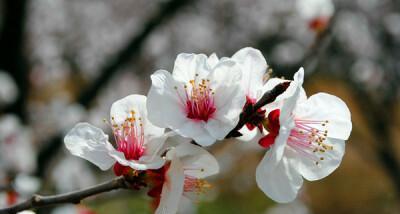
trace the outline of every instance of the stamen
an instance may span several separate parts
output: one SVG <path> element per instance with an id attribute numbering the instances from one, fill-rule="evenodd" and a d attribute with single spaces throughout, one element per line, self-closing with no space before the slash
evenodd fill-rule
<path id="1" fill-rule="evenodd" d="M 317 166 L 321 165 L 321 161 L 325 160 L 325 158 L 321 156 L 329 150 L 333 150 L 333 146 L 326 143 L 326 140 L 328 135 L 328 131 L 326 127 L 329 122 L 328 120 L 324 121 L 307 120 L 299 119 L 295 119 L 295 128 L 293 128 L 288 139 L 288 146 L 294 151 L 314 161 Z"/>
<path id="2" fill-rule="evenodd" d="M 117 145 L 117 150 L 124 153 L 126 159 L 131 160 L 138 160 L 143 154 L 145 150 L 144 143 L 144 129 L 141 116 L 136 119 L 136 112 L 133 110 L 130 111 L 130 116 L 127 117 L 122 124 L 117 124 L 113 116 L 111 120 L 115 141 Z"/>
<path id="3" fill-rule="evenodd" d="M 180 101 L 186 112 L 188 118 L 196 120 L 201 120 L 207 122 L 209 118 L 211 118 L 213 114 L 216 110 L 213 96 L 215 93 L 209 86 L 210 80 L 206 79 L 196 79 L 200 75 L 196 74 L 194 79 L 189 81 L 189 83 L 183 86 L 184 89 L 182 93 L 178 86 L 174 86 L 175 89 Z"/>

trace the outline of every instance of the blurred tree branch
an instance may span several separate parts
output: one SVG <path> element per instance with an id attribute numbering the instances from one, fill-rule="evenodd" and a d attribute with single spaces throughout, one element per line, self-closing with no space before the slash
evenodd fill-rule
<path id="1" fill-rule="evenodd" d="M 13 113 L 20 117 L 22 122 L 27 123 L 27 116 L 26 107 L 29 89 L 29 78 L 27 61 L 25 57 L 24 49 L 25 43 L 24 37 L 25 35 L 26 13 L 26 8 L 29 0 L 7 0 L 3 2 L 2 14 L 3 16 L 3 27 L 0 36 L 0 69 L 9 73 L 14 79 L 18 87 L 18 96 L 16 101 L 4 109 L 4 112 Z"/>
<path id="2" fill-rule="evenodd" d="M 100 71 L 100 75 L 79 95 L 77 101 L 87 108 L 96 97 L 103 86 L 110 80 L 112 76 L 119 72 L 121 67 L 135 60 L 139 55 L 145 41 L 154 30 L 173 17 L 181 8 L 190 3 L 196 2 L 193 0 L 172 0 L 166 3 L 160 3 L 159 12 L 155 14 L 145 23 L 143 29 L 128 42 L 126 46 L 107 62 Z M 63 133 L 58 133 L 58 134 L 50 138 L 43 144 L 45 145 L 41 150 L 38 157 L 38 168 L 36 173 L 38 176 L 42 176 L 53 154 L 58 151 L 58 148 L 62 145 Z"/>
<path id="3" fill-rule="evenodd" d="M 69 203 L 76 204 L 80 203 L 84 199 L 91 196 L 110 191 L 120 189 L 127 189 L 129 186 L 128 181 L 123 177 L 119 177 L 95 186 L 90 187 L 86 189 L 57 195 L 49 196 L 34 195 L 29 199 L 13 206 L 6 208 L 0 210 L 0 214 L 14 214 L 21 211 L 30 209 L 43 207 L 52 205 Z"/>

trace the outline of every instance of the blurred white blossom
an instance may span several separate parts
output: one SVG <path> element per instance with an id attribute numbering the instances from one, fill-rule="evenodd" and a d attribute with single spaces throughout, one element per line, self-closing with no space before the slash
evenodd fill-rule
<path id="1" fill-rule="evenodd" d="M 85 188 L 92 185 L 96 184 L 96 179 L 90 168 L 85 161 L 70 155 L 68 155 L 59 162 L 52 171 L 51 178 L 55 185 L 56 190 L 61 193 L 72 191 Z"/>
<path id="2" fill-rule="evenodd" d="M 10 75 L 5 72 L 0 70 L 0 107 L 4 105 L 10 104 L 15 101 L 18 95 L 18 89 L 16 84 Z"/>
<path id="3" fill-rule="evenodd" d="M 2 165 L 3 170 L 7 170 L 17 172 L 23 172 L 28 173 L 33 171 L 36 167 L 36 152 L 33 144 L 33 140 L 31 130 L 27 127 L 21 124 L 20 120 L 15 116 L 10 114 L 0 117 L 0 162 Z"/>

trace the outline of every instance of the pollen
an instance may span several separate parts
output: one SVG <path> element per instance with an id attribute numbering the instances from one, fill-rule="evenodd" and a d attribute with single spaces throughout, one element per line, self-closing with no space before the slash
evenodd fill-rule
<path id="1" fill-rule="evenodd" d="M 183 86 L 184 90 L 182 91 L 178 89 L 178 87 L 175 88 L 178 96 L 182 105 L 186 112 L 187 118 L 195 120 L 201 120 L 207 122 L 213 115 L 216 110 L 214 101 L 214 97 L 215 93 L 212 88 L 210 88 L 208 79 L 202 79 L 198 78 L 199 74 L 196 74 L 194 79 L 189 80 L 188 83 Z"/>
<path id="2" fill-rule="evenodd" d="M 313 161 L 317 165 L 321 165 L 325 159 L 327 152 L 333 150 L 333 146 L 327 142 L 327 138 L 329 133 L 327 127 L 329 121 L 327 120 L 317 121 L 313 120 L 295 119 L 295 126 L 292 130 L 288 139 L 288 146 L 301 155 Z"/>
<path id="3" fill-rule="evenodd" d="M 184 186 L 184 192 L 192 192 L 198 194 L 203 194 L 208 190 L 212 188 L 212 186 L 210 183 L 203 179 L 198 179 L 193 177 L 187 176 L 185 177 Z"/>

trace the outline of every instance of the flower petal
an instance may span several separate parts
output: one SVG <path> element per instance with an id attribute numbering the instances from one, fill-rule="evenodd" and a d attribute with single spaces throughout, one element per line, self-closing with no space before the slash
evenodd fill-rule
<path id="1" fill-rule="evenodd" d="M 160 136 L 164 133 L 164 129 L 156 126 L 151 123 L 147 118 L 148 115 L 146 105 L 146 96 L 140 95 L 130 95 L 123 98 L 113 103 L 111 107 L 110 114 L 112 121 L 121 126 L 125 123 L 127 118 L 132 117 L 132 110 L 134 113 L 134 115 L 137 121 L 143 124 L 144 132 L 144 136 Z"/>
<path id="2" fill-rule="evenodd" d="M 346 104 L 339 98 L 335 96 L 324 93 L 319 93 L 312 96 L 305 102 L 298 106 L 295 113 L 297 118 L 304 119 L 322 121 L 328 120 L 326 127 L 328 131 L 327 136 L 333 138 L 347 140 L 350 135 L 352 129 L 351 114 Z"/>
<path id="3" fill-rule="evenodd" d="M 177 56 L 172 74 L 173 78 L 178 82 L 182 83 L 183 84 L 188 84 L 190 80 L 194 80 L 197 74 L 199 78 L 203 78 L 208 75 L 209 71 L 208 65 L 207 62 L 208 59 L 206 55 L 202 54 L 192 54 L 182 53 Z"/>
<path id="4" fill-rule="evenodd" d="M 184 104 L 179 100 L 179 97 L 175 88 L 178 84 L 172 77 L 170 73 L 164 70 L 160 70 L 151 75 L 152 85 L 148 94 L 147 105 L 148 113 L 148 117 L 151 122 L 156 125 L 164 128 L 168 127 L 174 129 L 181 127 L 188 120 L 185 115 L 186 115 L 185 108 Z"/>
<path id="5" fill-rule="evenodd" d="M 286 203 L 292 201 L 296 198 L 297 194 L 303 183 L 303 180 L 301 176 L 296 170 L 296 161 L 292 159 L 285 156 L 280 162 L 276 163 L 273 161 L 271 161 L 272 151 L 268 151 L 258 166 L 256 172 L 256 179 L 258 187 L 268 196 L 275 201 L 282 203 Z"/>
<path id="6" fill-rule="evenodd" d="M 314 163 L 316 161 L 311 159 L 304 156 L 298 155 L 299 160 L 299 171 L 306 180 L 312 181 L 321 179 L 327 176 L 332 173 L 336 169 L 337 169 L 340 164 L 342 159 L 345 152 L 345 144 L 344 140 L 341 140 L 333 138 L 328 138 L 323 142 L 334 147 L 332 150 L 328 150 L 320 155 L 324 160 L 318 160 L 319 164 Z"/>
<path id="7" fill-rule="evenodd" d="M 235 127 L 239 120 L 239 116 L 246 101 L 245 94 L 241 86 L 240 85 L 241 73 L 240 69 L 234 61 L 230 60 L 226 60 L 219 63 L 209 77 L 210 81 L 210 88 L 212 88 L 214 92 L 214 100 L 216 108 L 216 111 L 213 116 L 206 125 L 208 132 L 216 138 L 221 140 Z"/>
<path id="8" fill-rule="evenodd" d="M 189 175 L 189 176 L 201 179 L 218 173 L 219 171 L 219 166 L 217 161 L 214 156 L 204 149 L 202 147 L 194 145 L 190 143 L 180 143 L 175 149 L 177 155 L 181 160 L 185 170 L 185 175 Z"/>
<path id="9" fill-rule="evenodd" d="M 155 213 L 158 214 L 173 214 L 177 213 L 181 197 L 182 197 L 184 188 L 184 180 L 185 178 L 183 169 L 183 165 L 177 156 L 174 150 L 170 150 L 167 154 L 167 157 L 171 159 L 171 165 L 166 173 L 166 177 L 165 182 L 163 186 L 161 196 L 160 203 Z"/>
<path id="10" fill-rule="evenodd" d="M 232 59 L 236 61 L 241 67 L 242 71 L 242 85 L 244 88 L 246 95 L 254 99 L 260 97 L 261 90 L 263 86 L 263 77 L 266 71 L 268 66 L 266 61 L 264 57 L 260 51 L 256 49 L 250 47 L 246 47 L 241 49 L 232 56 Z"/>
<path id="11" fill-rule="evenodd" d="M 108 141 L 108 136 L 99 128 L 95 127 L 88 123 L 78 123 L 75 127 L 68 132 L 64 139 L 65 147 L 74 155 L 83 158 L 91 162 L 103 170 L 109 169 L 115 162 L 115 160 L 108 153 L 116 151 L 113 147 Z"/>
<path id="12" fill-rule="evenodd" d="M 127 160 L 124 155 L 124 154 L 115 150 L 111 152 L 110 151 L 110 156 L 123 166 L 128 166 L 133 169 L 138 170 L 157 169 L 161 168 L 164 164 L 166 161 L 159 156 L 152 156 L 154 155 L 148 156 L 143 156 L 138 160 Z"/>
<path id="13" fill-rule="evenodd" d="M 201 145 L 202 146 L 208 146 L 212 144 L 216 141 L 215 137 L 211 135 L 210 134 L 205 128 L 205 123 L 202 121 L 197 121 L 189 120 L 189 121 L 181 125 L 181 127 L 175 130 L 177 133 L 184 137 L 191 138 L 197 143 Z"/>
<path id="14" fill-rule="evenodd" d="M 219 60 L 218 56 L 214 53 L 210 55 L 207 60 L 207 63 L 210 69 L 212 69 L 218 64 Z"/>

